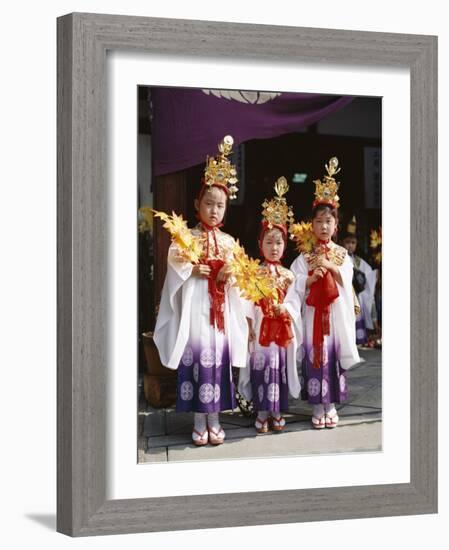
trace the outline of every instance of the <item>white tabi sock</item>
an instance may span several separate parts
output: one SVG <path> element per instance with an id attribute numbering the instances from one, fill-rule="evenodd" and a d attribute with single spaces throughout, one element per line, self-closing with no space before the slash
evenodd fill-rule
<path id="1" fill-rule="evenodd" d="M 329 403 L 331 404 L 325 404 L 324 409 L 325 409 L 325 413 L 329 414 L 334 414 L 336 411 L 335 404 L 333 403 Z"/>
<path id="2" fill-rule="evenodd" d="M 269 413 L 268 411 L 257 411 L 256 419 L 254 424 L 257 431 L 263 428 L 268 417 Z"/>
<path id="3" fill-rule="evenodd" d="M 210 429 L 211 428 L 217 432 L 220 430 L 219 415 L 218 411 L 214 413 L 209 413 L 207 416 L 207 423 Z"/>
<path id="4" fill-rule="evenodd" d="M 194 429 L 198 431 L 198 432 L 202 434 L 206 429 L 206 416 L 208 416 L 204 413 L 194 413 Z"/>
<path id="5" fill-rule="evenodd" d="M 321 418 L 324 414 L 324 408 L 323 404 L 319 403 L 321 404 L 314 404 L 313 407 L 313 416 L 317 418 Z"/>

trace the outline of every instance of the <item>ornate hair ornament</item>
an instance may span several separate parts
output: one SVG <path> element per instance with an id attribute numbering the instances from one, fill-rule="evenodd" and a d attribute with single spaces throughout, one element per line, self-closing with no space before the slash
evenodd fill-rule
<path id="1" fill-rule="evenodd" d="M 230 201 L 231 200 L 235 199 L 238 188 L 236 185 L 238 181 L 236 168 L 227 157 L 232 153 L 232 148 L 234 141 L 231 135 L 226 135 L 218 145 L 219 154 L 215 157 L 207 157 L 206 166 L 204 173 L 205 177 L 205 183 L 210 189 L 214 186 L 219 186 L 223 188 L 229 196 Z"/>
<path id="2" fill-rule="evenodd" d="M 274 189 L 277 195 L 269 201 L 266 198 L 262 205 L 263 209 L 262 213 L 263 221 L 269 229 L 271 229 L 276 226 L 281 226 L 287 228 L 293 221 L 294 215 L 284 196 L 288 192 L 289 188 L 287 181 L 285 177 L 281 177 L 275 182 Z"/>
<path id="3" fill-rule="evenodd" d="M 372 252 L 372 256 L 374 261 L 377 266 L 380 266 L 382 262 L 382 229 L 380 226 L 377 230 L 372 229 L 370 232 L 370 247 Z"/>
<path id="4" fill-rule="evenodd" d="M 337 193 L 340 184 L 335 180 L 334 176 L 340 172 L 340 168 L 338 166 L 338 159 L 333 156 L 325 166 L 327 173 L 324 177 L 323 181 L 319 180 L 314 180 L 316 188 L 315 193 L 315 199 L 313 205 L 314 207 L 319 204 L 326 204 L 330 205 L 334 208 L 339 208 L 339 197 Z"/>
<path id="5" fill-rule="evenodd" d="M 356 231 L 357 227 L 356 219 L 355 215 L 354 215 L 347 225 L 346 231 L 348 235 L 356 235 Z"/>

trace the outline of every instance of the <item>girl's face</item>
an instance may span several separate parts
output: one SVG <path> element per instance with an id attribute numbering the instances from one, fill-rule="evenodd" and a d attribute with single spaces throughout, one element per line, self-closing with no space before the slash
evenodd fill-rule
<path id="1" fill-rule="evenodd" d="M 267 260 L 273 262 L 280 261 L 283 255 L 285 247 L 285 243 L 283 238 L 282 233 L 278 228 L 274 228 L 265 232 L 262 242 L 262 246 L 261 246 L 263 255 Z"/>
<path id="2" fill-rule="evenodd" d="M 211 188 L 205 191 L 200 201 L 195 200 L 195 207 L 199 214 L 200 220 L 209 226 L 213 227 L 221 223 L 225 215 L 227 197 L 225 191 L 213 185 Z"/>
<path id="3" fill-rule="evenodd" d="M 315 235 L 318 239 L 328 242 L 335 233 L 337 224 L 335 219 L 328 209 L 318 211 L 316 215 L 312 221 L 312 228 Z"/>
<path id="4" fill-rule="evenodd" d="M 357 247 L 357 239 L 354 237 L 346 237 L 343 241 L 343 245 L 346 249 L 350 255 L 354 254 Z"/>

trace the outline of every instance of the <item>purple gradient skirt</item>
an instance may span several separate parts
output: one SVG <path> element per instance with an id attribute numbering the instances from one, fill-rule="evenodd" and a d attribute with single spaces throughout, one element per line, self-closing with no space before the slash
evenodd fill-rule
<path id="1" fill-rule="evenodd" d="M 252 389 L 254 410 L 259 411 L 281 412 L 288 410 L 288 389 L 286 363 L 286 350 L 272 343 L 269 348 L 258 347 L 256 351 L 251 354 L 250 363 L 250 377 Z"/>
<path id="2" fill-rule="evenodd" d="M 364 345 L 368 343 L 366 328 L 363 315 L 361 312 L 356 318 L 356 344 L 359 345 Z"/>
<path id="3" fill-rule="evenodd" d="M 311 404 L 320 404 L 341 403 L 347 400 L 348 394 L 346 371 L 341 368 L 338 359 L 338 352 L 333 337 L 326 337 L 323 346 L 322 361 L 319 369 L 313 368 L 313 345 L 301 345 L 298 349 L 298 360 L 302 363 L 301 398 L 307 401 Z"/>
<path id="4" fill-rule="evenodd" d="M 234 384 L 231 377 L 231 369 L 228 344 L 226 339 L 219 344 L 205 347 L 198 345 L 187 344 L 178 369 L 176 412 L 194 412 L 209 413 L 232 409 L 236 408 L 235 391 Z"/>

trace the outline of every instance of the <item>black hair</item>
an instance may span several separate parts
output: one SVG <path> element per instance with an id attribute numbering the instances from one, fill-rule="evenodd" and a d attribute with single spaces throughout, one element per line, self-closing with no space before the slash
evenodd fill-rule
<path id="1" fill-rule="evenodd" d="M 332 215 L 338 224 L 339 219 L 338 218 L 338 213 L 337 209 L 330 204 L 322 203 L 318 203 L 320 204 L 315 205 L 312 210 L 312 221 L 318 214 L 318 213 L 326 211 Z"/>
<path id="2" fill-rule="evenodd" d="M 346 233 L 345 231 L 341 237 L 340 236 L 341 241 L 345 241 L 344 240 L 349 238 L 353 239 L 358 240 L 358 236 L 357 234 L 346 231 Z"/>

